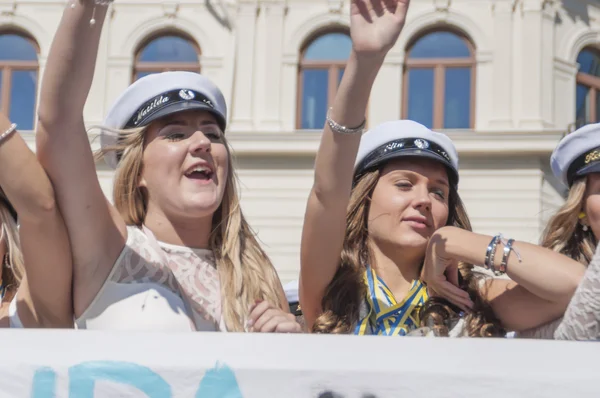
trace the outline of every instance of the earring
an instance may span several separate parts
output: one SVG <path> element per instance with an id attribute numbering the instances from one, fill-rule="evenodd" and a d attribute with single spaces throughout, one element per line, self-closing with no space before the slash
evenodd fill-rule
<path id="1" fill-rule="evenodd" d="M 586 216 L 585 211 L 584 213 L 583 211 L 579 213 L 578 217 L 581 223 L 583 231 L 586 232 L 589 230 L 589 227 L 585 224 L 582 222 L 581 222 Z"/>

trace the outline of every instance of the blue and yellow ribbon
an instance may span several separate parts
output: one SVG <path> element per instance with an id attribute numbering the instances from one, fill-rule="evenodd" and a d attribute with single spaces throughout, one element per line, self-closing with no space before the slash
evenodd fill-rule
<path id="1" fill-rule="evenodd" d="M 394 296 L 383 280 L 377 276 L 374 269 L 367 267 L 364 276 L 364 281 L 368 288 L 366 300 L 367 310 L 366 316 L 360 320 L 355 329 L 354 334 L 361 335 L 370 334 L 375 335 L 402 336 L 419 327 L 420 321 L 418 315 L 419 309 L 424 303 L 428 299 L 426 287 L 418 280 L 414 280 L 406 296 L 401 302 L 397 302 Z"/>

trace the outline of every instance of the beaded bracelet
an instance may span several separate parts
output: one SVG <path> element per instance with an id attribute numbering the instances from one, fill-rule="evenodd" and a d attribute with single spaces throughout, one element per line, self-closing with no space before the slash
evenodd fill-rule
<path id="1" fill-rule="evenodd" d="M 108 7 L 110 4 L 114 2 L 114 0 L 94 0 L 94 6 L 92 14 L 92 17 L 90 21 L 90 25 L 92 26 L 96 24 L 95 14 L 97 5 L 98 6 L 104 6 Z M 77 0 L 73 0 L 71 4 L 71 8 L 75 8 Z"/>
<path id="2" fill-rule="evenodd" d="M 330 108 L 327 114 L 326 120 L 331 130 L 337 133 L 344 134 L 361 134 L 365 131 L 366 121 L 365 119 L 358 127 L 350 128 L 339 124 L 333 120 L 330 116 L 331 110 L 333 108 Z"/>
<path id="3" fill-rule="evenodd" d="M 0 144 L 3 141 L 13 133 L 15 132 L 17 128 L 17 124 L 13 123 L 9 128 L 9 129 L 0 135 Z"/>

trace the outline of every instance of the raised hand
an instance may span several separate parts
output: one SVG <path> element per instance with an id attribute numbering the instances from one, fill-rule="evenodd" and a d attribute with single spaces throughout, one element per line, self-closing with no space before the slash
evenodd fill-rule
<path id="1" fill-rule="evenodd" d="M 394 45 L 404 25 L 409 6 L 410 0 L 352 0 L 351 5 L 351 35 L 354 51 L 359 54 L 374 54 L 387 53 Z"/>
<path id="2" fill-rule="evenodd" d="M 443 237 L 439 234 L 434 234 L 431 239 L 426 252 L 425 260 L 422 272 L 422 279 L 427 285 L 428 291 L 430 296 L 434 296 L 443 297 L 461 308 L 468 311 L 473 305 L 468 293 L 458 287 L 458 275 L 459 271 L 458 266 L 458 261 L 447 254 L 445 250 L 447 243 L 447 237 Z"/>

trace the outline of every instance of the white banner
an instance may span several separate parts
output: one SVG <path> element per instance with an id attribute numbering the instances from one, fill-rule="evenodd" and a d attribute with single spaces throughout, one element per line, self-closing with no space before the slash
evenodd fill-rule
<path id="1" fill-rule="evenodd" d="M 479 398 L 510 397 L 579 398 L 600 396 L 600 344 L 593 342 L 563 342 L 505 339 L 434 339 L 411 337 L 377 337 L 211 333 L 164 334 L 146 333 L 117 333 L 87 331 L 3 330 L 1 334 L 0 397 L 55 398 L 133 397 L 138 398 L 308 398 L 367 398 L 468 397 Z"/>

